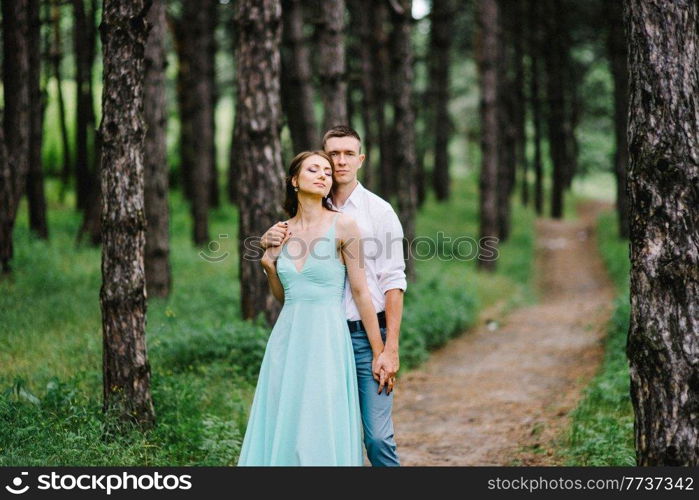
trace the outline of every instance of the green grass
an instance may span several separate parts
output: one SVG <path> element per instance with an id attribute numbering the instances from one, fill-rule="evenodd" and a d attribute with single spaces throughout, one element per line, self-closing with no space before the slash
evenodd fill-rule
<path id="1" fill-rule="evenodd" d="M 625 350 L 629 319 L 628 279 L 629 275 L 628 242 L 618 238 L 616 213 L 602 213 L 597 224 L 599 248 L 608 271 L 618 291 L 613 314 L 609 323 L 604 360 L 600 371 L 585 391 L 585 397 L 573 413 L 570 431 L 562 453 L 568 465 L 589 466 L 612 466 L 635 465 L 635 457 L 633 437 L 633 412 L 629 392 L 629 374 Z"/>
<path id="2" fill-rule="evenodd" d="M 72 210 L 73 192 L 61 202 L 59 182 L 49 177 L 46 184 L 50 238 L 47 243 L 28 233 L 26 203 L 21 205 L 14 235 L 15 249 L 12 278 L 0 282 L 0 452 L 0 465 L 223 465 L 236 463 L 254 385 L 269 331 L 265 325 L 240 319 L 236 239 L 238 211 L 229 204 L 211 212 L 211 236 L 221 242 L 219 253 L 228 252 L 228 257 L 215 264 L 201 258 L 190 240 L 191 222 L 187 205 L 178 192 L 171 193 L 171 259 L 174 292 L 166 299 L 149 298 L 147 314 L 147 334 L 157 426 L 145 434 L 134 429 L 119 436 L 105 436 L 106 419 L 101 410 L 101 380 L 100 249 L 74 244 L 81 218 Z M 533 243 L 531 215 L 519 208 L 514 209 L 512 238 L 500 248 L 499 272 L 493 275 L 476 272 L 475 261 L 429 259 L 417 262 L 418 281 L 409 285 L 401 336 L 402 372 L 423 362 L 431 351 L 471 326 L 482 306 L 507 299 L 516 302 L 527 296 Z M 457 181 L 453 200 L 442 205 L 429 198 L 418 218 L 418 233 L 429 236 L 441 231 L 453 237 L 476 234 L 476 187 L 471 179 Z"/>

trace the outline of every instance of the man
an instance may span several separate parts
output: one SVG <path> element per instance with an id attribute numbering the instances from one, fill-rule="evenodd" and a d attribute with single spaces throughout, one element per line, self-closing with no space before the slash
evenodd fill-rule
<path id="1" fill-rule="evenodd" d="M 378 313 L 384 349 L 378 359 L 376 368 L 382 375 L 379 381 L 374 379 L 372 371 L 372 351 L 358 311 L 346 281 L 344 303 L 354 350 L 365 443 L 368 458 L 373 466 L 399 466 L 391 416 L 396 372 L 399 368 L 399 336 L 403 305 L 403 295 L 407 287 L 403 254 L 403 230 L 398 218 L 390 204 L 362 186 L 356 178 L 366 156 L 361 153 L 361 139 L 356 131 L 346 126 L 336 126 L 327 131 L 323 138 L 323 150 L 334 160 L 333 185 L 331 195 L 333 207 L 355 218 L 362 235 L 366 276 L 374 307 Z M 286 235 L 287 227 L 280 222 L 268 230 L 262 237 L 262 247 L 279 245 Z"/>

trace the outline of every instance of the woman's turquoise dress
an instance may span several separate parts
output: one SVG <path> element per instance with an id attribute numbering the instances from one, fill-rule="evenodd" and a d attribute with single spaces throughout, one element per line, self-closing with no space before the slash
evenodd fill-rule
<path id="1" fill-rule="evenodd" d="M 284 246 L 277 261 L 277 272 L 285 292 L 284 305 L 272 330 L 263 359 L 238 466 L 271 466 L 359 466 L 363 464 L 361 418 L 353 350 L 342 301 L 346 270 L 336 256 L 335 235 L 336 214 L 325 236 L 315 241 L 299 273 Z"/>

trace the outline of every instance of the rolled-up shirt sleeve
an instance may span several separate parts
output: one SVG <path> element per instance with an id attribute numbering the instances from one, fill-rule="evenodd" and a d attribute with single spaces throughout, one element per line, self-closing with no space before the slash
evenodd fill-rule
<path id="1" fill-rule="evenodd" d="M 377 255 L 376 264 L 376 270 L 378 277 L 379 288 L 383 294 L 392 289 L 400 289 L 404 291 L 407 289 L 407 284 L 405 272 L 405 264 L 403 246 L 403 230 L 400 222 L 396 214 L 392 209 L 387 209 L 379 220 L 381 225 L 381 234 L 383 234 L 383 250 Z"/>

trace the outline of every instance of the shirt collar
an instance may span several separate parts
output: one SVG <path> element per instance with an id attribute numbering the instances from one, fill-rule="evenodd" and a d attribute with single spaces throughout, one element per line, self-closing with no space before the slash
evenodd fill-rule
<path id="1" fill-rule="evenodd" d="M 363 194 L 364 188 L 361 183 L 357 180 L 357 184 L 350 195 L 346 201 L 344 207 L 351 202 L 355 207 L 359 208 L 360 204 L 360 198 Z M 338 208 L 333 202 L 333 207 L 337 209 Z"/>

